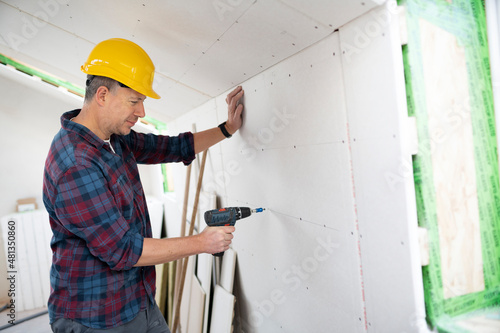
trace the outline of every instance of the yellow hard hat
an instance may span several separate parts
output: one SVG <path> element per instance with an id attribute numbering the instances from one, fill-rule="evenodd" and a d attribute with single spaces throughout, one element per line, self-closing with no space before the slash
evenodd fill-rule
<path id="1" fill-rule="evenodd" d="M 145 51 L 138 45 L 130 41 L 119 38 L 113 38 L 101 42 L 94 47 L 85 63 L 80 69 L 87 74 L 108 77 L 113 79 L 142 94 L 152 98 L 158 99 L 161 97 L 152 89 L 155 68 L 153 62 Z"/>

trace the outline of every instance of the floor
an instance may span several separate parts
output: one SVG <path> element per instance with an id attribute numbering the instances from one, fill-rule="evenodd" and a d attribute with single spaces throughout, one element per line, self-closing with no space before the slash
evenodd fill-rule
<path id="1" fill-rule="evenodd" d="M 3 310 L 0 314 L 0 331 L 3 333 L 24 333 L 28 332 L 45 333 L 51 333 L 52 331 L 49 324 L 49 319 L 46 306 L 45 308 L 42 308 L 24 311 L 16 313 L 15 322 L 17 323 L 14 325 L 10 325 L 8 321 L 12 319 L 7 316 L 8 313 L 7 310 Z M 33 316 L 45 312 L 45 313 L 41 315 L 31 319 L 24 321 L 21 320 Z"/>

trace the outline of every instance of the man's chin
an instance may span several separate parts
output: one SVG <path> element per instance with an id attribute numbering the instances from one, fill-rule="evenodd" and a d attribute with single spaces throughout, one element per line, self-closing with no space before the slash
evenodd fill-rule
<path id="1" fill-rule="evenodd" d="M 123 127 L 125 128 L 121 128 L 118 133 L 116 133 L 114 134 L 121 135 L 126 135 L 130 134 L 131 130 L 131 128 L 129 127 Z"/>

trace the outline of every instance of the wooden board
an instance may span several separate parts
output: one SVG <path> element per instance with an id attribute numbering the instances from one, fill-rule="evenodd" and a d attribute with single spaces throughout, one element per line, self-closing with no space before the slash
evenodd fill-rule
<path id="1" fill-rule="evenodd" d="M 463 47 L 459 46 L 456 37 L 448 32 L 422 19 L 420 25 L 422 49 L 422 57 L 425 81 L 429 132 L 432 141 L 431 154 L 438 221 L 442 278 L 445 299 L 484 290 L 483 264 L 482 259 L 476 179 L 476 172 L 472 126 L 470 114 L 467 71 L 465 55 Z"/>

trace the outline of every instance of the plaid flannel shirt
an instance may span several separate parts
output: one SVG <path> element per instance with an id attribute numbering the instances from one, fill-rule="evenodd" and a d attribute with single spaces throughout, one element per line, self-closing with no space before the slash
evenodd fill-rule
<path id="1" fill-rule="evenodd" d="M 53 258 L 50 274 L 51 292 L 48 304 L 51 323 L 60 318 L 69 318 L 91 328 L 103 329 L 119 326 L 133 320 L 141 309 L 145 308 L 148 297 L 154 303 L 155 285 L 155 266 L 134 267 L 142 253 L 143 239 L 152 235 L 146 202 L 138 171 L 137 163 L 150 164 L 181 161 L 188 165 L 194 158 L 194 142 L 192 133 L 184 133 L 176 137 L 161 136 L 132 132 L 127 136 L 111 135 L 111 142 L 116 153 L 112 152 L 107 144 L 84 126 L 69 120 L 81 111 L 75 110 L 63 114 L 61 118 L 62 127 L 52 142 L 45 165 L 43 191 L 43 201 L 48 212 L 53 235 L 51 242 Z"/>

